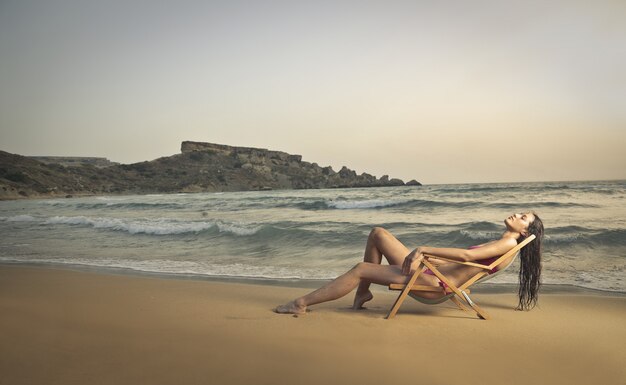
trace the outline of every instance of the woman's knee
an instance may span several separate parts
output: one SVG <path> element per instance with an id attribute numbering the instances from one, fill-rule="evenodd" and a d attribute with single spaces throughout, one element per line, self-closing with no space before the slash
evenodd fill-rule
<path id="1" fill-rule="evenodd" d="M 358 274 L 370 269 L 371 269 L 371 266 L 376 265 L 378 265 L 368 262 L 360 262 L 355 265 L 354 266 L 352 269 L 353 270 L 358 273 Z"/>
<path id="2" fill-rule="evenodd" d="M 374 227 L 371 231 L 369 235 L 369 238 L 373 240 L 379 240 L 388 235 L 389 233 L 387 230 L 381 227 Z"/>

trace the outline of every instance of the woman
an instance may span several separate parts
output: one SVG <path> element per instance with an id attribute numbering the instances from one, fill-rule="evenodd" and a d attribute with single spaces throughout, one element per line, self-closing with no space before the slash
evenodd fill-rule
<path id="1" fill-rule="evenodd" d="M 419 247 L 411 251 L 385 229 L 378 227 L 374 228 L 369 235 L 364 255 L 364 261 L 326 285 L 306 295 L 273 309 L 276 313 L 304 314 L 308 306 L 341 298 L 351 292 L 354 288 L 358 286 L 352 309 L 364 309 L 363 304 L 374 298 L 369 288 L 371 283 L 386 285 L 393 283 L 406 284 L 426 254 L 433 256 L 429 260 L 438 266 L 439 271 L 456 285 L 462 283 L 482 269 L 435 259 L 441 257 L 461 261 L 474 261 L 480 263 L 491 258 L 500 257 L 529 235 L 534 234 L 537 238 L 521 250 L 521 265 L 519 274 L 518 309 L 529 310 L 536 305 L 540 283 L 541 263 L 541 242 L 543 235 L 543 223 L 535 212 L 512 214 L 504 221 L 506 228 L 500 239 L 467 249 L 451 248 Z M 417 279 L 416 284 L 436 286 L 443 285 L 427 268 Z M 435 298 L 444 294 L 434 292 L 424 293 L 424 297 Z M 381 265 L 383 255 L 390 265 Z M 501 268 L 509 264 L 511 260 L 502 262 Z"/>

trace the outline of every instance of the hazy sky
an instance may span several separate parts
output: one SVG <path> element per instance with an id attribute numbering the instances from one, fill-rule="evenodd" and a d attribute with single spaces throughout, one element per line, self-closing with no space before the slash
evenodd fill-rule
<path id="1" fill-rule="evenodd" d="M 304 160 L 339 169 L 345 164 L 359 172 L 437 183 L 607 179 L 626 178 L 626 1 L 293 1 L 140 1 L 0 0 L 0 150 L 29 155 L 99 156 L 125 163 L 149 160 L 178 153 L 183 139 L 265 148 L 303 155 Z"/>

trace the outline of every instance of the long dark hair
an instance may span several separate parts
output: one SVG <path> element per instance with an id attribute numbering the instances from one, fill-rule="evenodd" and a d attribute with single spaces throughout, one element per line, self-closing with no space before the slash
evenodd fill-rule
<path id="1" fill-rule="evenodd" d="M 538 299 L 538 292 L 541 284 L 540 279 L 542 266 L 541 264 L 542 240 L 544 232 L 544 227 L 542 222 L 538 215 L 533 213 L 535 218 L 533 222 L 528 225 L 528 234 L 533 234 L 537 237 L 521 249 L 521 266 L 519 272 L 519 287 L 518 294 L 519 302 L 517 310 L 529 310 L 535 307 Z M 518 241 L 520 242 L 527 238 L 522 236 Z"/>

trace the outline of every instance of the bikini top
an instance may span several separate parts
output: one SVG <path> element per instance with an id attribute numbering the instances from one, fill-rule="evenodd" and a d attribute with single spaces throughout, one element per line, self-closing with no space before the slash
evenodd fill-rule
<path id="1" fill-rule="evenodd" d="M 487 266 L 496 261 L 499 257 L 494 257 L 490 258 L 478 260 L 474 261 L 485 266 Z M 497 266 L 490 270 L 490 273 L 494 273 L 499 270 Z M 472 246 L 468 247 L 469 250 L 479 248 L 482 246 L 478 245 L 476 246 Z"/>

